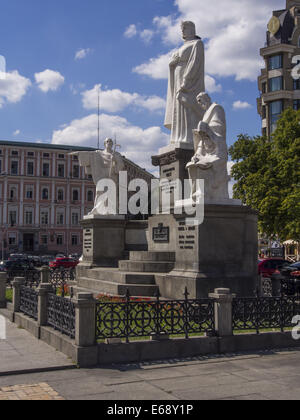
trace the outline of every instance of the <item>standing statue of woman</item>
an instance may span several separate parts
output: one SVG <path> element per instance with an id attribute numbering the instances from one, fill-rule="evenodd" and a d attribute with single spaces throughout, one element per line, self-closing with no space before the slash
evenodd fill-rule
<path id="1" fill-rule="evenodd" d="M 193 147 L 193 129 L 197 128 L 199 122 L 203 116 L 203 111 L 197 101 L 197 95 L 201 92 L 205 92 L 205 73 L 204 69 L 205 65 L 204 48 L 203 42 L 196 34 L 195 23 L 187 21 L 182 23 L 182 32 L 184 44 L 172 57 L 169 65 L 170 69 L 165 123 L 165 127 L 171 130 L 171 144 L 188 143 Z"/>

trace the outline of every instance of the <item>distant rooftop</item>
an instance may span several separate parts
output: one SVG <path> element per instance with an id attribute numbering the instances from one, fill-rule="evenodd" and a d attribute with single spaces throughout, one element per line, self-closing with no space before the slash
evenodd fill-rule
<path id="1" fill-rule="evenodd" d="M 19 141 L 20 142 L 12 141 L 0 140 L 0 146 L 4 146 L 21 147 L 30 148 L 51 149 L 67 150 L 84 151 L 91 151 L 96 150 L 95 148 L 78 146 L 62 145 L 55 144 L 27 142 Z"/>

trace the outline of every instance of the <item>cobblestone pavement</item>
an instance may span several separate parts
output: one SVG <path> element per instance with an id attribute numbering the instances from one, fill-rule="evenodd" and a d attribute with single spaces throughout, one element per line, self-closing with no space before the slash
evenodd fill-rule
<path id="1" fill-rule="evenodd" d="M 26 385 L 17 385 L 8 387 L 4 387 L 0 388 L 0 400 L 9 400 L 7 401 L 14 400 L 65 400 L 46 383 L 38 383 L 40 384 Z"/>

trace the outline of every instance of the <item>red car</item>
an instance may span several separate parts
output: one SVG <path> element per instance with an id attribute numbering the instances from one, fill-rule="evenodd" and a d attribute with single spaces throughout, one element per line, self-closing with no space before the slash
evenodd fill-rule
<path id="1" fill-rule="evenodd" d="M 261 261 L 259 261 L 258 268 L 258 273 L 259 275 L 263 275 L 265 277 L 271 277 L 276 271 L 276 270 L 280 269 L 286 264 L 290 265 L 290 262 L 281 258 L 268 258 Z"/>
<path id="2" fill-rule="evenodd" d="M 75 268 L 78 264 L 80 262 L 73 259 L 65 257 L 63 258 L 57 258 L 53 261 L 49 263 L 49 267 L 53 269 L 62 268 Z"/>

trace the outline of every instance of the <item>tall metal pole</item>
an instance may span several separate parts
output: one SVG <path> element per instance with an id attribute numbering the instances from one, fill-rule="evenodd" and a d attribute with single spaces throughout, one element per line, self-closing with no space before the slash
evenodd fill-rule
<path id="1" fill-rule="evenodd" d="M 99 151 L 100 147 L 100 89 L 102 88 L 99 88 L 98 91 L 98 146 L 97 148 Z"/>

